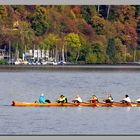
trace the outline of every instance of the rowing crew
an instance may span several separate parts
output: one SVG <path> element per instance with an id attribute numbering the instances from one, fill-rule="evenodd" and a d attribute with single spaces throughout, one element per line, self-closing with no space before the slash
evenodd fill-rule
<path id="1" fill-rule="evenodd" d="M 113 103 L 114 101 L 110 93 L 103 101 L 106 103 Z M 124 95 L 126 96 L 123 98 L 124 99 L 119 102 L 123 103 L 131 103 L 131 100 L 129 96 L 128 95 Z M 90 100 L 91 103 L 99 102 L 97 97 L 94 95 L 93 96 Z M 137 98 L 137 103 L 140 103 L 140 97 L 138 100 Z"/>
<path id="2" fill-rule="evenodd" d="M 55 102 L 60 103 L 67 103 L 68 101 L 66 96 L 62 95 L 60 95 L 59 99 Z M 39 97 L 39 102 L 42 103 L 50 103 L 52 102 L 48 99 L 45 99 L 44 94 L 40 94 L 42 95 Z M 102 100 L 106 103 L 113 103 L 114 101 L 110 93 L 105 99 Z M 80 96 L 78 94 L 77 97 L 76 95 L 72 101 L 74 103 L 79 103 L 83 102 Z M 94 95 L 90 98 L 89 102 L 92 103 L 98 103 L 99 101 L 97 96 L 95 95 Z M 122 103 L 131 103 L 131 100 L 129 96 L 127 95 L 124 96 L 126 97 L 122 99 L 124 100 L 119 101 Z M 137 103 L 140 103 L 140 97 L 137 101 Z"/>
<path id="3" fill-rule="evenodd" d="M 50 103 L 52 102 L 48 99 L 45 99 L 44 94 L 40 94 L 42 95 L 39 97 L 39 102 L 42 103 Z M 68 101 L 67 102 L 67 97 L 63 96 L 65 95 L 60 95 L 59 99 L 55 102 L 60 103 L 67 103 Z M 82 100 L 80 96 L 78 95 L 72 100 L 74 103 L 78 103 L 82 102 Z"/>

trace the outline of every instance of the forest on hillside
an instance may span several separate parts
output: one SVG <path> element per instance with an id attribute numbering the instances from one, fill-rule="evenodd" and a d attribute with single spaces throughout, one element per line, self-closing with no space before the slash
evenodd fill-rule
<path id="1" fill-rule="evenodd" d="M 56 5 L 58 6 L 52 5 L 0 5 L 0 48 L 11 45 L 12 53 L 16 55 L 18 49 L 20 53 L 20 57 L 24 51 L 25 52 L 30 49 L 40 49 L 49 50 L 50 57 L 56 58 L 56 61 L 62 60 L 71 62 L 75 63 L 88 64 L 98 63 L 97 64 L 103 63 L 114 64 L 128 62 L 140 61 L 140 5 L 74 5 Z"/>

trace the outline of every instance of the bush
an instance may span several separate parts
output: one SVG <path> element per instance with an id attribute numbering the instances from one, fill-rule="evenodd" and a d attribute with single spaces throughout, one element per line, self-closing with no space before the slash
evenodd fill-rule
<path id="1" fill-rule="evenodd" d="M 1 61 L 0 59 L 0 65 L 2 65 L 6 64 L 6 62 L 3 58 Z"/>
<path id="2" fill-rule="evenodd" d="M 96 63 L 97 59 L 96 55 L 92 53 L 88 53 L 86 57 L 86 62 L 87 64 Z"/>
<path id="3" fill-rule="evenodd" d="M 136 56 L 136 60 L 139 61 L 140 61 L 140 50 L 137 50 Z"/>
<path id="4" fill-rule="evenodd" d="M 128 62 L 132 62 L 133 60 L 133 56 L 129 53 L 127 53 L 126 56 L 126 61 Z"/>

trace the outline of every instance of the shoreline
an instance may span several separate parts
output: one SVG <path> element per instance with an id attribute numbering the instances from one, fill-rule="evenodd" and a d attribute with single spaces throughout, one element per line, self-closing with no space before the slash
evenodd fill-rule
<path id="1" fill-rule="evenodd" d="M 140 68 L 140 65 L 0 65 L 0 71 L 8 70 L 9 71 L 17 70 L 21 71 L 26 70 L 26 71 L 31 70 L 47 70 L 51 71 L 52 70 L 59 71 L 63 70 L 68 71 L 77 71 L 86 70 L 84 71 L 88 70 L 92 71 L 97 70 L 111 70 L 109 71 L 114 70 L 136 70 L 134 71 L 138 70 L 139 72 Z"/>

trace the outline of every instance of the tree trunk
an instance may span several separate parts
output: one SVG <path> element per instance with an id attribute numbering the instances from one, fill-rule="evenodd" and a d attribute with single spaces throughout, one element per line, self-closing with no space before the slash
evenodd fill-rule
<path id="1" fill-rule="evenodd" d="M 25 50 L 24 50 L 26 54 L 26 44 L 25 46 Z"/>
<path id="2" fill-rule="evenodd" d="M 79 49 L 78 51 L 76 59 L 76 63 L 79 57 Z"/>
<path id="3" fill-rule="evenodd" d="M 136 48 L 134 48 L 134 56 L 133 60 L 135 63 L 136 59 Z"/>
<path id="4" fill-rule="evenodd" d="M 55 59 L 55 49 L 53 47 L 53 59 Z"/>
<path id="5" fill-rule="evenodd" d="M 37 61 L 39 61 L 38 50 L 38 45 L 37 48 Z"/>
<path id="6" fill-rule="evenodd" d="M 108 5 L 107 15 L 107 19 L 108 19 L 110 11 L 110 5 Z"/>
<path id="7" fill-rule="evenodd" d="M 62 61 L 66 62 L 65 61 L 64 50 L 64 45 L 62 45 Z"/>
<path id="8" fill-rule="evenodd" d="M 19 53 L 18 46 L 18 42 L 17 44 L 15 54 L 15 60 L 19 59 Z"/>
<path id="9" fill-rule="evenodd" d="M 9 63 L 10 65 L 11 57 L 11 41 L 9 41 Z"/>
<path id="10" fill-rule="evenodd" d="M 98 11 L 97 9 L 98 13 L 99 14 L 100 9 L 100 5 L 98 5 Z"/>
<path id="11" fill-rule="evenodd" d="M 126 62 L 126 56 L 127 50 L 125 45 L 124 55 L 125 53 L 125 58 L 124 62 Z"/>
<path id="12" fill-rule="evenodd" d="M 57 55 L 58 57 L 57 53 L 58 54 L 57 46 L 56 44 L 55 51 L 55 62 L 59 61 L 58 60 Z"/>
<path id="13" fill-rule="evenodd" d="M 67 61 L 67 47 L 65 47 L 65 52 L 64 50 L 65 56 L 65 61 Z"/>
<path id="14" fill-rule="evenodd" d="M 43 53 L 42 49 L 40 49 L 41 53 L 41 61 L 42 59 L 42 51 Z"/>
<path id="15" fill-rule="evenodd" d="M 35 43 L 33 46 L 33 51 L 32 55 L 33 53 L 33 59 L 35 56 L 34 57 L 35 47 Z"/>

